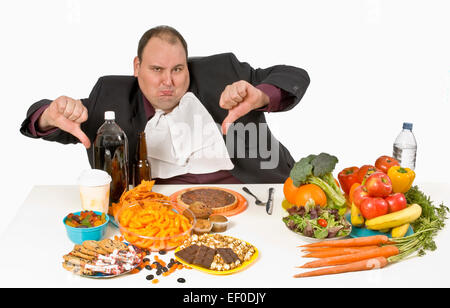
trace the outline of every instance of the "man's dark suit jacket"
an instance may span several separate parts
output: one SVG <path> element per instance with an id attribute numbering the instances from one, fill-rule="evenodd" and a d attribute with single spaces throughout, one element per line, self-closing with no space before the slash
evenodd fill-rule
<path id="1" fill-rule="evenodd" d="M 286 110 L 293 108 L 302 98 L 309 84 L 309 75 L 302 69 L 283 65 L 279 65 L 264 69 L 253 69 L 249 64 L 238 61 L 234 54 L 228 53 L 204 57 L 190 58 L 188 64 L 190 75 L 190 84 L 189 91 L 194 93 L 210 113 L 216 123 L 221 124 L 229 112 L 219 106 L 220 96 L 226 85 L 230 84 L 239 80 L 245 80 L 255 86 L 264 83 L 273 85 L 283 90 L 293 97 L 293 102 Z M 92 144 L 96 136 L 97 129 L 104 123 L 104 111 L 115 111 L 117 124 L 126 132 L 129 143 L 129 155 L 130 169 L 135 156 L 139 132 L 144 131 L 147 121 L 144 108 L 143 95 L 138 85 L 137 78 L 130 76 L 104 76 L 98 80 L 88 98 L 81 100 L 88 110 L 88 120 L 81 124 L 81 128 L 89 138 Z M 261 169 L 261 162 L 270 161 L 270 157 L 258 150 L 260 141 L 251 141 L 245 138 L 245 147 L 248 152 L 244 157 L 229 148 L 231 159 L 235 167 L 229 172 L 243 183 L 282 183 L 288 176 L 294 161 L 288 150 L 283 145 L 279 144 L 278 155 L 278 166 L 274 169 Z M 264 112 L 254 110 L 236 121 L 235 123 L 242 123 L 246 128 L 249 123 L 255 123 L 259 134 L 266 121 Z M 45 104 L 49 104 L 52 100 L 44 99 L 32 105 L 27 112 L 27 117 L 22 124 L 20 131 L 26 136 L 36 138 L 27 130 L 31 115 Z M 42 138 L 46 140 L 59 142 L 65 144 L 80 142 L 77 138 L 61 130 L 55 132 Z M 230 129 L 226 140 L 234 140 L 235 145 L 244 137 Z M 89 162 L 93 167 L 93 151 L 92 146 L 87 151 Z M 269 130 L 267 136 L 268 147 L 275 140 Z"/>

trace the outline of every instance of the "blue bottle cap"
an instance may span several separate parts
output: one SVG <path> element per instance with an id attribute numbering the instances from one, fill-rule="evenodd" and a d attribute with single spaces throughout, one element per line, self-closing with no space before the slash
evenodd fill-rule
<path id="1" fill-rule="evenodd" d="M 404 122 L 403 125 L 403 129 L 413 130 L 412 129 L 413 125 L 412 123 Z"/>

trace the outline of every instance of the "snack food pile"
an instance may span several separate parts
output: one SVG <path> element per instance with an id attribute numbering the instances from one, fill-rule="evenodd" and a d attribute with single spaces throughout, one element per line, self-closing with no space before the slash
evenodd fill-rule
<path id="1" fill-rule="evenodd" d="M 178 251 L 174 255 L 189 264 L 216 271 L 228 271 L 239 267 L 245 262 L 250 260 L 256 251 L 255 247 L 248 243 L 239 239 L 229 236 L 217 234 L 212 235 L 204 234 L 199 236 L 194 234 L 180 246 Z"/>
<path id="2" fill-rule="evenodd" d="M 70 213 L 67 217 L 65 221 L 65 223 L 69 226 L 77 228 L 88 228 L 100 226 L 106 222 L 106 218 L 104 213 L 101 215 L 97 215 L 95 212 L 91 211 L 82 211 L 79 215 L 73 214 L 75 213 Z"/>
<path id="3" fill-rule="evenodd" d="M 169 198 L 163 194 L 157 193 L 152 191 L 152 188 L 155 182 L 156 181 L 149 181 L 143 180 L 140 184 L 133 188 L 123 193 L 120 198 L 118 204 L 113 202 L 110 208 L 110 214 L 115 217 L 118 211 L 122 206 L 127 205 L 139 204 L 142 205 L 145 200 L 153 199 L 160 200 L 169 200 Z"/>
<path id="4" fill-rule="evenodd" d="M 106 238 L 100 241 L 84 241 L 82 245 L 75 245 L 71 252 L 63 256 L 64 261 L 62 266 L 66 269 L 76 274 L 87 276 L 93 276 L 99 273 L 109 275 L 118 275 L 130 271 L 142 262 L 142 258 L 141 251 L 137 248 L 131 245 L 127 245 L 120 241 Z"/>
<path id="5" fill-rule="evenodd" d="M 116 216 L 122 233 L 127 241 L 142 248 L 148 249 L 156 251 L 172 249 L 180 245 L 189 235 L 192 228 L 192 224 L 187 217 L 179 213 L 173 208 L 171 204 L 163 201 L 148 199 L 150 200 L 144 200 L 139 204 L 127 206 L 123 206 Z"/>

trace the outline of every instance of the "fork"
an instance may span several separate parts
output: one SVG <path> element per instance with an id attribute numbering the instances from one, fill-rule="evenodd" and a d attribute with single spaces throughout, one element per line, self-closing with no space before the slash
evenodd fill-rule
<path id="1" fill-rule="evenodd" d="M 258 197 L 257 197 L 251 192 L 250 191 L 247 187 L 242 187 L 242 188 L 245 192 L 249 194 L 255 198 L 255 204 L 258 205 L 266 205 L 266 203 L 259 200 Z"/>

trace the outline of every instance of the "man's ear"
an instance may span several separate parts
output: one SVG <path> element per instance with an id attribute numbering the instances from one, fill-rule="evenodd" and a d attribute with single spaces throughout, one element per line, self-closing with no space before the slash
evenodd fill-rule
<path id="1" fill-rule="evenodd" d="M 138 73 L 140 65 L 139 57 L 137 55 L 134 59 L 133 63 L 134 71 L 134 77 L 138 77 Z"/>

